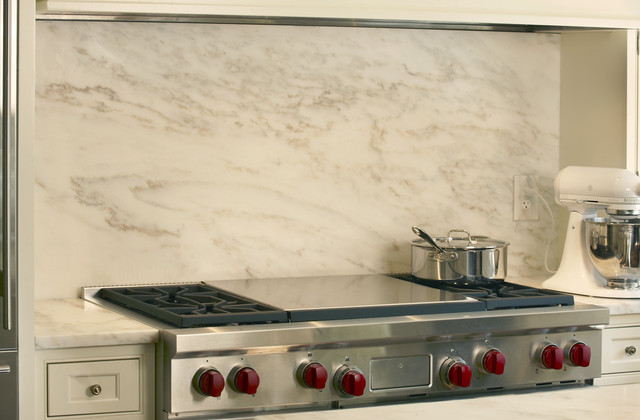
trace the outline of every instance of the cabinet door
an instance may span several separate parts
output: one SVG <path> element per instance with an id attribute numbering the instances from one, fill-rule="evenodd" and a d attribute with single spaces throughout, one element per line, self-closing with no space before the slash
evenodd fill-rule
<path id="1" fill-rule="evenodd" d="M 640 327 L 628 327 L 626 328 L 608 328 L 603 331 L 603 348 L 602 373 L 616 373 L 640 371 Z"/>
<path id="2" fill-rule="evenodd" d="M 124 360 L 113 360 L 82 362 L 58 363 L 51 363 L 47 364 L 48 416 L 54 416 L 89 414 L 116 413 L 138 411 L 140 407 L 140 359 L 126 359 Z"/>

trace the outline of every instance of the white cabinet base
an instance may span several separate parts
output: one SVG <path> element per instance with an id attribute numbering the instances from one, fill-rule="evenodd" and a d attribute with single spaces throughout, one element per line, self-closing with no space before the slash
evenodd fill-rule
<path id="1" fill-rule="evenodd" d="M 600 385 L 614 385 L 640 383 L 640 319 L 636 313 L 631 314 L 615 315 L 610 317 L 610 323 L 608 327 L 603 330 L 602 359 L 602 374 L 601 378 L 595 379 L 593 384 Z"/>
<path id="2" fill-rule="evenodd" d="M 153 344 L 139 345 L 42 350 L 36 351 L 37 392 L 37 419 L 87 419 L 114 418 L 126 420 L 154 420 L 155 380 L 155 349 Z"/>
<path id="3" fill-rule="evenodd" d="M 601 378 L 594 379 L 594 385 L 616 385 L 627 384 L 640 383 L 640 372 L 629 372 L 627 373 L 603 374 Z"/>
<path id="4" fill-rule="evenodd" d="M 603 347 L 602 370 L 603 374 L 633 372 L 640 372 L 640 327 L 607 328 L 603 330 Z"/>

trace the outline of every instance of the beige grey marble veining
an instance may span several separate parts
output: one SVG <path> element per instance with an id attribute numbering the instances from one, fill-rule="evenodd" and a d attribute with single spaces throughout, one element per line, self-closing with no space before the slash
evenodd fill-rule
<path id="1" fill-rule="evenodd" d="M 57 299 L 37 300 L 35 304 L 35 343 L 36 349 L 70 348 L 137 344 L 156 343 L 160 337 L 157 329 L 110 310 L 89 302 L 76 298 Z"/>
<path id="2" fill-rule="evenodd" d="M 79 286 L 88 285 L 410 271 L 411 225 L 419 224 L 436 236 L 456 227 L 510 241 L 508 273 L 516 275 L 544 274 L 544 246 L 555 230 L 541 205 L 540 221 L 515 223 L 512 219 L 512 178 L 518 174 L 538 174 L 545 198 L 552 203 L 552 181 L 558 169 L 559 97 L 559 37 L 547 34 L 359 28 L 41 21 L 37 23 L 35 261 L 36 290 L 40 298 L 76 296 Z"/>

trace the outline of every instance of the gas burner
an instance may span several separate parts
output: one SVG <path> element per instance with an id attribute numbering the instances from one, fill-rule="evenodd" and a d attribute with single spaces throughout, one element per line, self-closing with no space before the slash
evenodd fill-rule
<path id="1" fill-rule="evenodd" d="M 420 279 L 410 274 L 400 274 L 395 277 L 447 291 L 463 295 L 484 302 L 487 310 L 523 308 L 559 306 L 574 306 L 574 299 L 572 295 L 505 282 L 501 280 L 472 280 L 444 281 Z"/>
<path id="2" fill-rule="evenodd" d="M 325 276 L 320 279 L 312 277 L 306 278 L 245 280 L 229 280 L 207 283 L 173 284 L 102 288 L 97 291 L 98 297 L 113 304 L 152 318 L 151 323 L 162 321 L 172 327 L 186 328 L 193 327 L 335 320 L 480 311 L 486 311 L 485 305 L 475 299 L 382 275 L 363 275 L 359 276 Z M 335 292 L 350 284 L 360 291 L 357 296 Z M 258 302 L 269 295 L 269 305 Z M 358 284 L 367 289 L 363 290 L 353 284 Z"/>
<path id="3" fill-rule="evenodd" d="M 151 316 L 180 328 L 188 327 L 251 323 L 261 323 L 288 322 L 287 312 L 277 308 L 204 284 L 181 284 L 179 285 L 162 285 L 143 287 L 106 288 L 100 290 L 99 295 L 106 300 L 116 303 L 139 313 Z"/>

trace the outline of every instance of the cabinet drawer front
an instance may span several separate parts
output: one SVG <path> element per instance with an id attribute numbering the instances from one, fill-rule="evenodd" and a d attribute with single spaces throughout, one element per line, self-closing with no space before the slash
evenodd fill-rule
<path id="1" fill-rule="evenodd" d="M 626 328 L 612 328 L 603 330 L 603 350 L 602 373 L 614 373 L 640 371 L 640 327 L 628 327 Z"/>
<path id="2" fill-rule="evenodd" d="M 127 412 L 140 410 L 140 364 L 139 359 L 60 363 L 47 363 L 47 380 L 48 384 L 47 409 L 49 416 Z"/>

